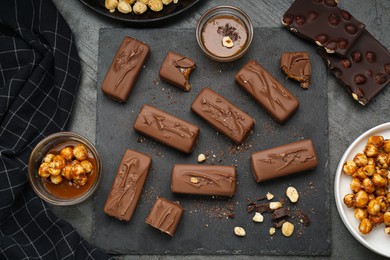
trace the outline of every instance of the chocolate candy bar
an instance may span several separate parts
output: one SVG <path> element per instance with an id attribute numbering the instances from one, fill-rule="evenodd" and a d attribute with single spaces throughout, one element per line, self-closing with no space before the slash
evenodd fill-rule
<path id="1" fill-rule="evenodd" d="M 338 8 L 336 0 L 296 0 L 283 16 L 282 23 L 292 32 L 305 39 L 307 39 L 325 48 L 327 52 L 331 53 L 335 52 L 343 56 L 353 45 L 365 28 L 365 25 L 356 19 L 348 12 L 339 8 Z"/>
<path id="2" fill-rule="evenodd" d="M 368 32 L 364 31 L 349 52 L 343 57 L 339 57 L 327 54 L 324 50 L 318 49 L 318 53 L 324 60 L 328 67 L 347 90 L 351 93 L 353 98 L 363 105 L 365 105 L 371 101 L 390 81 L 390 52 L 381 44 Z"/>
<path id="3" fill-rule="evenodd" d="M 296 112 L 299 106 L 299 102 L 290 92 L 259 64 L 256 61 L 252 60 L 243 66 L 243 67 L 235 76 L 236 81 L 243 89 L 247 91 L 258 104 L 266 110 L 268 114 L 272 116 L 278 123 L 284 123 Z"/>
<path id="4" fill-rule="evenodd" d="M 135 130 L 165 145 L 169 146 L 186 153 L 190 153 L 194 150 L 200 131 L 198 127 L 192 124 L 174 116 L 152 106 L 145 104 L 139 113 L 133 126 Z"/>
<path id="5" fill-rule="evenodd" d="M 104 212 L 108 215 L 124 221 L 130 221 L 141 194 L 151 163 L 151 159 L 149 156 L 127 149 L 124 154 L 121 161 L 114 181 L 110 192 L 104 207 Z"/>
<path id="6" fill-rule="evenodd" d="M 251 155 L 251 164 L 254 176 L 257 182 L 297 173 L 303 171 L 313 169 L 317 166 L 318 162 L 317 156 L 313 144 L 311 140 L 307 139 L 261 151 Z"/>
<path id="7" fill-rule="evenodd" d="M 159 74 L 161 79 L 166 81 L 172 85 L 177 87 L 183 90 L 188 92 L 191 87 L 188 80 L 191 71 L 196 68 L 195 62 L 191 59 L 181 55 L 174 52 L 168 52 L 160 68 Z"/>
<path id="8" fill-rule="evenodd" d="M 253 119 L 248 115 L 218 94 L 209 88 L 204 88 L 195 99 L 191 106 L 192 111 L 199 115 L 216 129 L 225 135 L 237 144 L 243 143 L 249 135 L 255 123 Z"/>
<path id="9" fill-rule="evenodd" d="M 236 168 L 233 166 L 202 165 L 184 165 L 176 164 L 173 169 L 172 174 L 171 190 L 175 193 L 187 194 L 204 195 L 229 196 L 233 196 L 236 189 Z"/>
<path id="10" fill-rule="evenodd" d="M 149 55 L 149 46 L 137 40 L 130 37 L 125 37 L 121 44 L 103 81 L 102 88 L 103 93 L 115 100 L 121 103 L 126 102 L 130 93 L 136 82 L 143 66 Z"/>
<path id="11" fill-rule="evenodd" d="M 184 212 L 184 210 L 178 202 L 173 202 L 159 196 L 156 201 L 146 219 L 146 223 L 153 227 L 158 229 L 163 232 L 172 236 L 175 234 L 177 227 Z"/>
<path id="12" fill-rule="evenodd" d="M 309 87 L 311 74 L 311 65 L 308 52 L 287 52 L 282 54 L 280 62 L 281 69 L 286 73 L 287 77 L 292 79 L 298 81 L 303 89 L 307 89 Z"/>

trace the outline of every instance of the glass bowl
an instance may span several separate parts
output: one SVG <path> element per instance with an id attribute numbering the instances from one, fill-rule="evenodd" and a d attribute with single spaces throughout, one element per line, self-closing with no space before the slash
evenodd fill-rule
<path id="1" fill-rule="evenodd" d="M 89 198 L 96 190 L 99 184 L 101 178 L 102 164 L 99 154 L 93 144 L 86 138 L 78 134 L 70 132 L 60 132 L 48 136 L 38 143 L 31 153 L 28 164 L 28 176 L 31 186 L 38 196 L 50 204 L 62 206 L 74 205 L 82 202 Z M 88 179 L 85 185 L 77 187 L 64 178 L 58 186 L 39 176 L 38 171 L 44 157 L 50 152 L 56 154 L 55 150 L 59 150 L 68 146 L 72 146 L 82 143 L 88 150 L 88 160 L 92 163 L 93 167 L 92 172 L 88 174 Z"/>
<path id="2" fill-rule="evenodd" d="M 251 21 L 247 14 L 239 8 L 232 6 L 223 5 L 215 7 L 207 11 L 202 15 L 197 24 L 196 31 L 196 35 L 197 41 L 200 47 L 204 54 L 213 60 L 220 62 L 230 62 L 238 59 L 244 55 L 248 50 L 252 42 L 253 38 L 253 26 Z M 229 56 L 225 56 L 219 55 L 211 51 L 205 46 L 204 34 L 206 27 L 212 23 L 216 24 L 215 23 L 215 18 L 221 18 L 230 19 L 234 22 L 237 22 L 237 24 L 244 27 L 247 38 L 245 42 L 242 46 L 238 46 L 238 50 Z M 218 33 L 221 35 L 220 39 L 217 44 L 222 44 L 222 39 L 224 34 Z"/>

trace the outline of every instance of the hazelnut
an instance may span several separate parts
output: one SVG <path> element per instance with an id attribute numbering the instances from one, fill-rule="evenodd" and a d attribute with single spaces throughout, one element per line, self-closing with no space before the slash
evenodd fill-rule
<path id="1" fill-rule="evenodd" d="M 362 59 L 362 55 L 359 51 L 355 51 L 351 53 L 351 57 L 353 61 L 357 63 L 361 61 Z"/>
<path id="2" fill-rule="evenodd" d="M 385 234 L 390 235 L 390 227 L 386 227 L 384 230 Z"/>
<path id="3" fill-rule="evenodd" d="M 373 144 L 374 146 L 379 148 L 383 146 L 384 142 L 384 140 L 383 136 L 370 136 L 368 140 L 369 145 L 370 144 Z"/>
<path id="4" fill-rule="evenodd" d="M 320 34 L 315 37 L 315 42 L 316 40 L 317 45 L 322 46 L 328 41 L 328 36 L 327 36 L 324 34 Z"/>
<path id="5" fill-rule="evenodd" d="M 93 166 L 91 162 L 87 160 L 85 160 L 81 162 L 80 165 L 84 168 L 85 172 L 85 173 L 89 173 L 93 170 Z"/>
<path id="6" fill-rule="evenodd" d="M 82 144 L 78 144 L 73 148 L 73 152 L 74 156 L 77 160 L 82 161 L 86 159 L 88 154 L 87 148 L 83 145 Z"/>
<path id="7" fill-rule="evenodd" d="M 354 80 L 355 84 L 360 85 L 364 84 L 365 82 L 366 84 L 367 79 L 364 75 L 360 74 L 358 74 L 354 76 Z"/>
<path id="8" fill-rule="evenodd" d="M 258 212 L 257 211 L 252 219 L 254 222 L 258 222 L 259 223 L 264 221 L 264 218 L 262 214 Z"/>
<path id="9" fill-rule="evenodd" d="M 197 160 L 199 163 L 203 162 L 207 159 L 206 158 L 205 154 L 201 153 L 203 154 L 199 154 Z"/>
<path id="10" fill-rule="evenodd" d="M 60 151 L 60 155 L 67 160 L 72 160 L 73 156 L 73 149 L 71 147 L 67 147 L 65 148 Z"/>
<path id="11" fill-rule="evenodd" d="M 390 225 L 390 212 L 388 211 L 386 212 L 385 212 L 383 216 L 384 218 L 384 223 L 387 227 L 388 226 Z"/>
<path id="12" fill-rule="evenodd" d="M 158 12 L 162 10 L 163 9 L 163 5 L 162 0 L 149 0 L 149 2 L 147 3 L 149 7 L 152 11 Z"/>
<path id="13" fill-rule="evenodd" d="M 50 179 L 53 184 L 57 184 L 61 183 L 63 179 L 61 175 L 55 175 L 57 176 L 52 175 L 51 174 Z"/>
<path id="14" fill-rule="evenodd" d="M 282 23 L 284 26 L 291 25 L 294 19 L 294 15 L 290 14 L 286 14 L 286 16 L 285 14 L 282 20 Z"/>
<path id="15" fill-rule="evenodd" d="M 340 23 L 340 19 L 341 20 L 339 16 L 335 14 L 331 14 L 328 18 L 329 23 L 334 26 L 336 26 Z"/>
<path id="16" fill-rule="evenodd" d="M 55 155 L 53 154 L 48 154 L 43 158 L 43 162 L 45 163 L 49 163 L 53 161 L 52 160 Z"/>
<path id="17" fill-rule="evenodd" d="M 274 196 L 272 193 L 268 192 L 267 192 L 266 196 L 267 200 L 271 200 L 275 197 Z"/>
<path id="18" fill-rule="evenodd" d="M 366 218 L 367 218 L 368 214 L 366 209 L 356 208 L 354 211 L 354 216 L 357 220 L 361 221 Z"/>
<path id="19" fill-rule="evenodd" d="M 235 45 L 234 44 L 232 40 L 229 36 L 225 36 L 224 38 L 223 36 L 222 43 L 222 44 L 224 47 L 231 48 Z"/>
<path id="20" fill-rule="evenodd" d="M 337 42 L 337 44 L 338 48 L 342 49 L 346 49 L 348 45 L 348 41 L 346 39 L 340 38 Z"/>
<path id="21" fill-rule="evenodd" d="M 286 193 L 287 196 L 292 203 L 294 203 L 298 201 L 299 196 L 298 191 L 293 187 L 291 186 L 287 188 Z"/>
<path id="22" fill-rule="evenodd" d="M 115 10 L 115 8 L 116 8 L 118 4 L 118 0 L 105 0 L 105 8 L 111 10 Z"/>
<path id="23" fill-rule="evenodd" d="M 244 237 L 246 234 L 245 230 L 241 227 L 238 227 L 238 226 L 234 228 L 234 231 L 235 235 L 239 236 L 240 237 Z"/>
<path id="24" fill-rule="evenodd" d="M 307 16 L 308 20 L 313 21 L 318 17 L 318 13 L 313 11 L 309 12 Z"/>
<path id="25" fill-rule="evenodd" d="M 350 13 L 344 10 L 343 9 L 340 13 L 341 16 L 344 20 L 349 21 L 351 18 L 352 17 Z"/>
<path id="26" fill-rule="evenodd" d="M 356 193 L 355 198 L 355 206 L 359 208 L 365 208 L 367 205 L 369 201 L 369 199 L 368 195 L 364 190 L 360 190 L 360 191 Z M 345 203 L 345 200 L 344 201 Z"/>
<path id="27" fill-rule="evenodd" d="M 145 12 L 146 12 L 147 8 L 146 4 L 142 3 L 144 2 L 137 1 L 133 6 L 133 12 L 136 14 L 141 14 Z"/>
<path id="28" fill-rule="evenodd" d="M 269 207 L 269 208 L 273 210 L 278 209 L 282 207 L 282 203 L 280 202 L 270 202 Z"/>
<path id="29" fill-rule="evenodd" d="M 73 177 L 72 172 L 72 166 L 68 164 L 69 165 L 67 165 L 61 170 L 61 174 L 64 178 L 68 180 L 72 180 Z"/>
<path id="30" fill-rule="evenodd" d="M 376 59 L 376 56 L 374 52 L 368 51 L 366 53 L 366 58 L 369 63 L 374 63 Z"/>
<path id="31" fill-rule="evenodd" d="M 162 2 L 164 5 L 168 5 L 168 4 L 172 3 L 173 0 L 162 0 Z"/>
<path id="32" fill-rule="evenodd" d="M 82 186 L 84 186 L 86 184 L 87 180 L 87 176 L 84 174 L 79 174 L 81 175 L 74 176 L 73 180 L 75 184 Z"/>
<path id="33" fill-rule="evenodd" d="M 357 29 L 354 25 L 350 24 L 346 24 L 348 25 L 345 25 L 345 31 L 350 34 L 355 34 L 357 33 Z"/>
<path id="34" fill-rule="evenodd" d="M 52 162 L 51 161 L 50 165 L 52 168 L 61 169 L 66 165 L 65 159 L 61 156 L 60 155 L 56 155 L 55 157 L 54 155 Z"/>
<path id="35" fill-rule="evenodd" d="M 50 167 L 46 170 L 50 173 L 51 176 L 55 176 L 60 175 L 61 171 L 61 169 L 55 168 L 48 166 Z"/>
<path id="36" fill-rule="evenodd" d="M 295 19 L 295 23 L 299 26 L 303 26 L 305 24 L 306 20 L 307 19 L 303 16 L 296 16 Z"/>
<path id="37" fill-rule="evenodd" d="M 289 237 L 293 234 L 294 230 L 294 225 L 291 223 L 287 221 L 283 223 L 282 228 L 282 234 L 287 237 Z"/>
<path id="38" fill-rule="evenodd" d="M 377 84 L 384 84 L 387 80 L 387 76 L 382 73 L 377 73 L 374 78 Z"/>
<path id="39" fill-rule="evenodd" d="M 367 218 L 363 219 L 360 223 L 359 227 L 359 231 L 363 234 L 367 234 L 371 232 L 373 227 L 373 223 Z"/>
<path id="40" fill-rule="evenodd" d="M 349 208 L 351 208 L 355 206 L 355 195 L 353 194 L 349 194 L 345 195 L 345 196 L 343 200 L 345 205 Z"/>
<path id="41" fill-rule="evenodd" d="M 274 227 L 272 227 L 269 229 L 269 233 L 271 236 L 275 234 L 276 230 Z"/>
<path id="42" fill-rule="evenodd" d="M 41 164 L 38 170 L 38 173 L 40 177 L 45 178 L 49 177 L 50 175 L 49 171 L 48 173 L 49 165 L 49 164 L 45 162 Z"/>
<path id="43" fill-rule="evenodd" d="M 119 12 L 126 14 L 128 14 L 128 13 L 132 12 L 132 8 L 130 4 L 128 2 L 124 1 L 120 1 L 118 4 L 117 8 Z"/>

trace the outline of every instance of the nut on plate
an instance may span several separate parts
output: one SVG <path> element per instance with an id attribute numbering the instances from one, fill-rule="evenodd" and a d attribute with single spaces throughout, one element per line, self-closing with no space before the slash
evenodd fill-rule
<path id="1" fill-rule="evenodd" d="M 288 187 L 286 191 L 286 195 L 292 203 L 296 203 L 298 201 L 299 197 L 298 191 L 294 187 L 290 186 L 291 187 Z"/>
<path id="2" fill-rule="evenodd" d="M 240 237 L 244 237 L 246 234 L 245 230 L 241 227 L 238 226 L 234 228 L 234 231 L 235 235 L 239 236 Z"/>
<path id="3" fill-rule="evenodd" d="M 294 230 L 294 225 L 291 223 L 287 221 L 283 223 L 282 228 L 282 234 L 287 237 L 289 237 L 293 234 Z"/>

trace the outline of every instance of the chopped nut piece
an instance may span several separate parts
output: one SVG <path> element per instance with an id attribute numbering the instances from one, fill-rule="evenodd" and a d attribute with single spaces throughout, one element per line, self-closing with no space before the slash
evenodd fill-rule
<path id="1" fill-rule="evenodd" d="M 223 47 L 224 46 L 228 48 L 232 48 L 234 45 L 234 44 L 232 40 L 229 36 L 225 36 L 222 40 Z"/>
<path id="2" fill-rule="evenodd" d="M 275 196 L 271 193 L 269 192 L 266 194 L 267 200 L 272 200 L 274 197 Z"/>
<path id="3" fill-rule="evenodd" d="M 206 160 L 206 156 L 202 153 L 203 154 L 199 154 L 197 160 L 199 163 L 204 162 Z"/>
<path id="4" fill-rule="evenodd" d="M 390 235 L 390 227 L 387 227 L 384 229 L 385 233 L 385 234 Z"/>
<path id="5" fill-rule="evenodd" d="M 277 230 L 273 227 L 272 226 L 269 230 L 269 234 L 272 235 L 274 235 L 276 231 Z"/>
<path id="6" fill-rule="evenodd" d="M 238 226 L 234 228 L 234 233 L 238 236 L 242 237 L 246 235 L 246 234 L 245 230 L 241 227 L 238 227 Z"/>
<path id="7" fill-rule="evenodd" d="M 299 197 L 298 191 L 295 188 L 291 186 L 287 188 L 286 193 L 287 196 L 292 203 L 296 203 L 298 201 Z"/>
<path id="8" fill-rule="evenodd" d="M 282 234 L 287 237 L 289 237 L 293 234 L 294 230 L 294 225 L 291 223 L 287 221 L 282 225 Z"/>
<path id="9" fill-rule="evenodd" d="M 198 178 L 194 177 L 191 177 L 190 179 L 191 183 L 198 184 L 196 183 L 200 183 L 199 182 Z"/>
<path id="10" fill-rule="evenodd" d="M 282 207 L 282 203 L 280 202 L 270 202 L 269 207 L 269 208 L 273 210 L 278 209 Z"/>
<path id="11" fill-rule="evenodd" d="M 252 218 L 254 222 L 259 222 L 259 223 L 264 221 L 264 218 L 262 214 L 258 212 L 256 212 L 253 218 Z"/>

